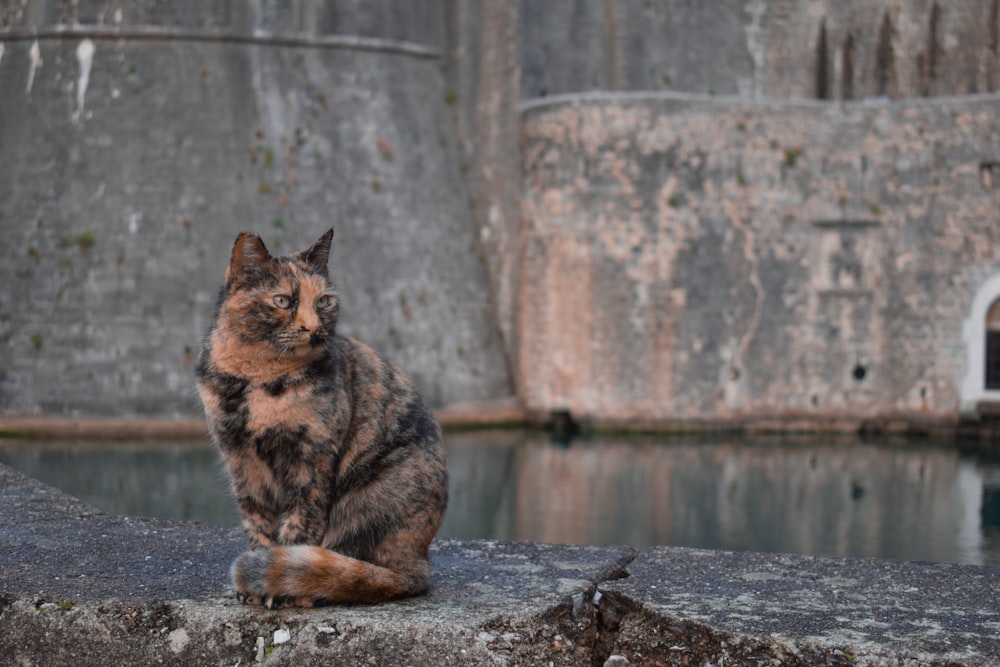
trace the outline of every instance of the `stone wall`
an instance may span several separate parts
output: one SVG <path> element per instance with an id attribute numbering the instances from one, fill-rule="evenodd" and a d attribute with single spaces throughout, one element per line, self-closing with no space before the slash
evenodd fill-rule
<path id="1" fill-rule="evenodd" d="M 260 231 L 273 251 L 290 251 L 306 246 L 332 225 L 336 233 L 330 269 L 342 299 L 341 332 L 362 338 L 405 367 L 433 405 L 509 394 L 505 367 L 438 62 L 444 24 L 441 3 L 219 3 L 11 2 L 0 4 L 0 90 L 12 92 L 0 96 L 0 216 L 4 239 L 0 256 L 0 410 L 22 414 L 197 415 L 192 369 L 237 232 Z"/>
<path id="2" fill-rule="evenodd" d="M 933 102 L 849 104 L 757 102 L 662 94 L 577 97 L 526 107 L 523 130 L 525 244 L 521 287 L 519 389 L 531 411 L 566 409 L 586 419 L 668 421 L 787 419 L 953 418 L 976 394 L 961 395 L 969 351 L 962 325 L 983 282 L 1000 271 L 999 193 L 992 174 L 1000 149 L 997 96 Z"/>
<path id="3" fill-rule="evenodd" d="M 197 414 L 190 365 L 205 329 L 232 239 L 241 229 L 255 229 L 280 251 L 303 246 L 332 224 L 338 231 L 332 269 L 343 299 L 343 331 L 361 337 L 401 363 L 436 406 L 517 393 L 534 412 L 569 407 L 593 418 L 728 419 L 753 414 L 834 418 L 908 414 L 946 420 L 999 393 L 983 388 L 981 316 L 1000 291 L 992 242 L 999 173 L 994 97 L 946 98 L 1000 87 L 1000 0 L 758 0 L 519 3 L 496 0 L 133 3 L 114 0 L 0 0 L 0 89 L 16 92 L 0 97 L 0 280 L 10 287 L 0 294 L 0 412 L 175 416 Z M 622 95 L 576 102 L 559 96 L 613 90 Z M 829 101 L 787 105 L 773 99 Z"/>
<path id="4" fill-rule="evenodd" d="M 730 94 L 758 97 L 851 99 L 876 96 L 904 97 L 962 94 L 993 91 L 1000 85 L 1000 4 L 995 0 L 723 0 L 695 3 L 685 0 L 627 0 L 623 2 L 573 0 L 557 3 L 522 2 L 522 97 L 528 99 L 563 93 L 599 90 L 646 90 Z"/>

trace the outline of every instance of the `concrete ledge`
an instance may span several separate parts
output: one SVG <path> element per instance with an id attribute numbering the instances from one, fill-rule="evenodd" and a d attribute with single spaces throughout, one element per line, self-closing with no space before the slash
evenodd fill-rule
<path id="1" fill-rule="evenodd" d="M 227 584 L 228 563 L 243 548 L 240 531 L 199 524 L 110 516 L 0 464 L 0 661 L 4 664 L 175 664 L 182 665 L 319 664 L 604 665 L 612 655 L 623 655 L 632 664 L 797 665 L 991 665 L 1000 660 L 1000 569 L 983 567 L 731 553 L 660 547 L 638 554 L 632 548 L 442 541 L 433 550 L 434 582 L 429 596 L 376 606 L 270 611 L 242 606 L 234 600 Z"/>
<path id="2" fill-rule="evenodd" d="M 183 439 L 208 437 L 206 423 L 201 419 L 114 418 L 33 416 L 8 415 L 0 417 L 0 437 L 115 439 L 151 439 L 168 438 Z M 459 404 L 438 411 L 434 414 L 444 429 L 468 429 L 492 427 L 520 427 L 528 424 L 528 418 L 515 399 L 507 398 L 501 400 Z"/>
<path id="3" fill-rule="evenodd" d="M 775 433 L 829 433 L 903 436 L 910 437 L 988 437 L 995 434 L 997 420 L 993 418 L 963 421 L 953 417 L 931 418 L 921 415 L 903 415 L 867 419 L 785 415 L 779 418 L 765 418 L 645 420 L 590 420 L 574 425 L 584 431 L 626 433 L 732 433 L 749 435 Z M 150 438 L 207 438 L 207 429 L 203 419 L 110 418 L 6 415 L 0 417 L 0 437 L 137 439 Z M 504 399 L 452 405 L 438 411 L 434 414 L 444 429 L 469 429 L 493 427 L 540 427 L 552 424 L 553 414 L 526 411 L 513 397 Z"/>
<path id="4" fill-rule="evenodd" d="M 608 650 L 641 662 L 658 660 L 678 665 L 686 656 L 692 664 L 765 664 L 776 659 L 785 665 L 982 665 L 1000 663 L 1000 570 L 975 566 L 722 552 L 654 547 L 628 565 L 630 577 L 601 585 L 602 600 L 599 614 L 614 637 Z"/>

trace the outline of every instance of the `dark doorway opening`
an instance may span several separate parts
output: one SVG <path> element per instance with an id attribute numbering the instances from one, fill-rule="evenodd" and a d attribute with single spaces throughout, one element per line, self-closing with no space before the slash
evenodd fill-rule
<path id="1" fill-rule="evenodd" d="M 986 344 L 985 357 L 985 390 L 1000 390 L 1000 298 L 989 307 L 986 319 L 986 335 L 985 340 Z"/>

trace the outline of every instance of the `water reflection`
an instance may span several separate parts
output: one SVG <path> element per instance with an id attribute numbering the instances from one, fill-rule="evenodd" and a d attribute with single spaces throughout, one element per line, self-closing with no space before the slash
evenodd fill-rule
<path id="1" fill-rule="evenodd" d="M 1000 465 L 960 456 L 951 446 L 880 446 L 858 442 L 664 441 L 655 439 L 602 437 L 575 441 L 569 446 L 551 443 L 544 434 L 513 432 L 450 434 L 447 439 L 452 472 L 451 503 L 441 534 L 445 537 L 506 539 L 578 543 L 626 543 L 641 547 L 660 544 L 709 548 L 1000 564 Z M 0 460 L 109 512 L 188 519 L 230 524 L 237 522 L 214 451 L 200 443 L 79 443 L 0 443 Z"/>

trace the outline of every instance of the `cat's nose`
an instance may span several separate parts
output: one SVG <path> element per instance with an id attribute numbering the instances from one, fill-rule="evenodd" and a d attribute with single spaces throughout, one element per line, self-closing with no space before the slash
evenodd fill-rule
<path id="1" fill-rule="evenodd" d="M 300 313 L 297 322 L 299 325 L 299 331 L 305 333 L 314 333 L 319 329 L 320 325 L 319 318 L 314 314 L 304 313 Z"/>

